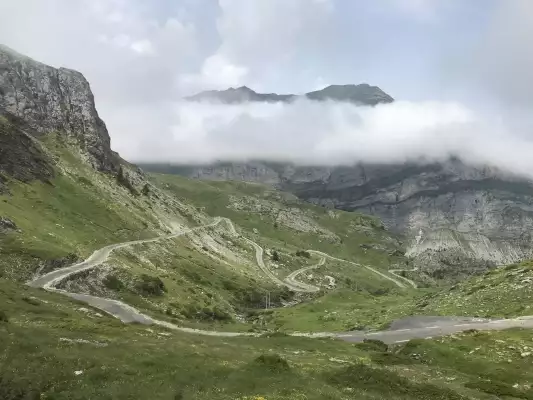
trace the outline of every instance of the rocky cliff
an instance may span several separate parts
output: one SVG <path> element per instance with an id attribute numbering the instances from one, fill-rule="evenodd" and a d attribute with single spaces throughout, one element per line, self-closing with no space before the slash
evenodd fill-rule
<path id="1" fill-rule="evenodd" d="M 492 265 L 509 263 L 532 256 L 533 241 L 531 235 L 533 228 L 533 185 L 529 182 L 494 168 L 469 166 L 453 158 L 446 163 L 423 165 L 414 164 L 394 165 L 356 165 L 349 167 L 305 167 L 259 162 L 242 164 L 230 163 L 198 167 L 147 166 L 146 169 L 181 174 L 197 179 L 220 180 L 242 180 L 269 184 L 294 193 L 303 199 L 324 206 L 376 215 L 380 217 L 388 229 L 404 234 L 408 248 L 407 255 L 413 257 L 416 266 L 437 277 L 466 274 L 485 269 Z"/>
<path id="2" fill-rule="evenodd" d="M 0 114 L 12 119 L 16 118 L 19 126 L 24 126 L 24 132 L 36 137 L 54 131 L 61 133 L 65 139 L 77 142 L 88 160 L 96 169 L 107 172 L 116 172 L 120 166 L 118 156 L 110 149 L 110 139 L 105 125 L 98 115 L 89 84 L 81 73 L 69 69 L 61 68 L 57 69 L 35 61 L 8 48 L 0 45 Z"/>

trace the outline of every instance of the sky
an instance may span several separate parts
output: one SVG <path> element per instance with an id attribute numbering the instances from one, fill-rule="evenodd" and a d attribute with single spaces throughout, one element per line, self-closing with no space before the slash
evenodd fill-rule
<path id="1" fill-rule="evenodd" d="M 0 42 L 47 64 L 80 70 L 91 83 L 98 111 L 108 126 L 113 148 L 128 160 L 197 163 L 226 159 L 268 158 L 307 163 L 395 162 L 422 158 L 439 159 L 454 155 L 475 163 L 488 163 L 530 176 L 533 166 L 526 160 L 533 148 L 533 53 L 530 42 L 533 37 L 533 1 L 527 0 L 71 0 L 0 0 Z M 182 97 L 202 91 L 246 85 L 259 92 L 302 93 L 334 84 L 363 83 L 377 85 L 398 101 L 370 109 L 341 104 L 301 102 L 291 105 L 248 104 L 232 106 L 186 103 Z"/>

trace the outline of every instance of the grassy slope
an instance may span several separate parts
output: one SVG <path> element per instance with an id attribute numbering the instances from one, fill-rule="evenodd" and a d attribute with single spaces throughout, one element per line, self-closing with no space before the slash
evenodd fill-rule
<path id="1" fill-rule="evenodd" d="M 533 378 L 528 356 L 523 356 L 533 345 L 527 331 L 513 331 L 461 336 L 432 341 L 417 341 L 385 351 L 333 341 L 283 337 L 261 338 L 210 338 L 122 324 L 65 297 L 26 287 L 16 282 L 27 278 L 38 261 L 58 258 L 73 252 L 82 257 L 106 243 L 162 233 L 164 229 L 145 198 L 132 196 L 110 178 L 93 172 L 60 147 L 53 151 L 61 153 L 62 171 L 51 184 L 10 182 L 11 195 L 0 198 L 0 215 L 12 218 L 22 231 L 1 235 L 0 322 L 0 399 L 116 399 L 139 398 L 164 399 L 406 399 L 459 399 L 461 395 L 486 399 L 508 394 L 516 398 L 532 398 L 528 386 Z M 213 214 L 232 217 L 249 234 L 268 247 L 280 249 L 282 274 L 313 261 L 292 256 L 294 250 L 316 246 L 322 250 L 385 268 L 395 258 L 382 251 L 361 249 L 360 243 L 377 244 L 389 243 L 386 236 L 372 220 L 361 216 L 342 213 L 333 219 L 325 210 L 297 204 L 310 212 L 316 220 L 342 238 L 342 242 L 331 242 L 277 225 L 266 215 L 234 211 L 226 207 L 228 191 L 234 196 L 244 193 L 270 198 L 273 194 L 258 186 L 235 187 L 221 183 L 204 189 L 203 183 L 184 181 L 180 185 L 189 187 L 190 193 L 179 186 L 168 188 Z M 231 303 L 238 294 L 259 287 L 253 271 L 237 264 L 226 265 L 213 260 L 192 246 L 188 238 L 181 238 L 164 245 L 143 246 L 142 256 L 121 252 L 115 256 L 116 274 L 125 281 L 142 273 L 160 276 L 170 290 L 159 299 L 135 296 L 133 292 L 121 289 L 118 294 L 160 312 L 160 303 L 171 308 L 175 318 L 182 322 L 182 312 L 190 302 L 212 307 L 215 295 L 217 304 Z M 295 329 L 345 329 L 348 323 L 373 325 L 377 313 L 387 315 L 410 295 L 400 292 L 366 272 L 331 263 L 324 268 L 339 281 L 339 290 L 290 309 L 275 312 L 269 324 Z M 290 365 L 288 369 L 274 358 L 271 364 L 256 359 L 263 355 L 279 354 Z M 354 227 L 365 227 L 367 234 L 359 232 L 350 237 Z M 179 222 L 191 221 L 190 215 L 179 215 Z M 242 244 L 235 243 L 236 251 L 244 251 Z M 212 201 L 213 189 L 221 201 Z"/>
<path id="2" fill-rule="evenodd" d="M 398 246 L 374 218 L 343 212 L 328 213 L 325 209 L 302 203 L 263 186 L 224 182 L 209 184 L 173 176 L 156 176 L 156 184 L 168 189 L 157 197 L 132 194 L 112 177 L 97 173 L 83 162 L 75 147 L 63 142 L 58 135 L 51 134 L 44 138 L 45 151 L 57 162 L 56 175 L 50 184 L 39 182 L 23 183 L 16 181 L 9 182 L 10 194 L 0 195 L 0 215 L 12 219 L 21 231 L 0 235 L 0 275 L 19 281 L 28 280 L 37 268 L 71 254 L 83 259 L 99 247 L 111 243 L 168 233 L 169 220 L 186 226 L 209 215 L 230 217 L 245 235 L 254 239 L 268 249 L 277 249 L 282 258 L 275 264 L 267 257 L 267 262 L 283 277 L 291 271 L 317 261 L 295 256 L 297 250 L 313 248 L 383 268 L 397 259 L 387 254 Z M 187 237 L 124 250 L 114 255 L 105 267 L 73 279 L 95 281 L 85 291 L 123 299 L 160 318 L 171 319 L 183 324 L 192 323 L 229 324 L 225 329 L 250 329 L 236 322 L 248 314 L 248 309 L 261 308 L 265 292 L 271 292 L 271 301 L 278 305 L 285 291 L 264 278 L 255 265 L 252 248 L 243 241 L 236 241 L 222 232 L 210 232 L 211 236 L 238 256 L 239 260 L 213 259 Z M 269 316 L 267 326 L 293 330 L 317 330 L 342 329 L 359 324 L 358 311 L 366 312 L 366 308 L 353 308 L 354 295 L 357 300 L 382 289 L 396 293 L 391 283 L 364 270 L 329 262 L 314 275 L 328 274 L 336 278 L 340 295 L 324 293 L 318 304 L 327 303 L 353 312 L 344 312 L 345 320 L 333 321 L 325 308 L 309 313 L 306 307 L 296 308 L 312 317 L 290 318 L 289 324 L 283 309 Z M 327 235 L 299 231 L 275 220 L 280 211 L 292 210 L 298 218 L 310 221 Z M 143 273 L 163 280 L 167 291 L 153 296 L 136 290 Z M 248 209 L 236 210 L 229 204 L 236 199 L 252 200 L 252 207 L 259 203 L 267 206 L 267 211 L 258 213 Z M 390 306 L 391 300 L 380 295 L 372 298 L 368 305 Z M 175 209 L 165 198 L 183 199 L 181 209 Z M 360 244 L 381 244 L 385 250 L 361 249 Z M 112 275 L 114 285 L 102 288 L 102 281 L 109 283 L 106 275 Z M 391 295 L 394 302 L 404 293 Z M 259 322 L 253 316 L 249 322 Z M 383 323 L 376 319 L 374 326 Z M 370 324 L 368 313 L 365 324 Z"/>
<path id="3" fill-rule="evenodd" d="M 72 150 L 58 143 L 55 135 L 51 134 L 46 141 L 49 153 L 59 160 L 60 166 L 56 168 L 56 177 L 49 183 L 37 182 L 24 183 L 17 181 L 8 182 L 10 194 L 0 195 L 0 216 L 7 217 L 15 222 L 20 231 L 0 235 L 0 274 L 19 280 L 27 280 L 40 261 L 57 259 L 73 253 L 81 257 L 87 256 L 96 249 L 110 243 L 160 234 L 162 229 L 148 209 L 148 200 L 144 198 L 134 198 L 123 188 L 117 185 L 112 177 L 97 173 L 80 161 Z"/>
<path id="4" fill-rule="evenodd" d="M 63 142 L 53 133 L 44 138 L 44 150 L 58 163 L 55 167 L 56 175 L 49 183 L 35 181 L 26 183 L 13 180 L 8 182 L 9 192 L 0 196 L 0 217 L 7 217 L 16 223 L 18 230 L 0 234 L 0 276 L 17 281 L 27 281 L 38 268 L 58 268 L 62 259 L 73 254 L 66 262 L 87 257 L 91 252 L 107 244 L 146 237 L 158 236 L 169 232 L 172 227 L 193 225 L 200 221 L 210 221 L 210 217 L 160 192 L 154 195 L 132 195 L 128 189 L 117 184 L 116 178 L 96 172 L 83 162 L 75 147 Z M 225 321 L 245 306 L 260 302 L 267 290 L 273 292 L 273 299 L 283 292 L 270 282 L 258 278 L 256 269 L 251 266 L 251 250 L 248 246 L 243 257 L 250 257 L 250 265 L 237 262 L 231 264 L 208 257 L 205 251 L 198 251 L 186 237 L 120 250 L 105 266 L 73 278 L 83 280 L 93 275 L 112 276 L 113 280 L 105 280 L 109 287 L 103 287 L 101 279 L 96 279 L 93 285 L 85 288 L 90 292 L 123 299 L 153 314 L 184 323 L 186 319 L 205 323 L 218 319 Z M 155 296 L 138 291 L 138 284 L 144 274 L 162 279 L 167 291 Z"/>
<path id="5" fill-rule="evenodd" d="M 533 369 L 527 357 L 522 357 L 520 353 L 532 347 L 533 343 L 527 332 L 517 331 L 465 335 L 434 341 L 415 341 L 388 349 L 379 346 L 357 345 L 334 341 L 284 337 L 260 338 L 214 338 L 190 335 L 135 325 L 125 326 L 113 319 L 104 316 L 62 296 L 28 288 L 0 278 L 0 302 L 4 309 L 0 322 L 0 398 L 7 400 L 22 399 L 169 399 L 265 399 L 270 400 L 293 399 L 456 399 L 467 398 L 497 399 L 496 395 L 483 393 L 511 393 L 517 398 L 532 398 L 528 386 L 533 379 Z M 266 354 L 262 361 L 257 358 Z"/>
<path id="6" fill-rule="evenodd" d="M 436 315 L 463 315 L 485 317 L 508 317 L 524 315 L 532 315 L 531 302 L 533 298 L 533 261 L 525 261 L 518 264 L 514 264 L 492 270 L 481 276 L 468 279 L 448 289 L 435 293 L 429 294 L 419 300 L 414 307 L 414 312 Z"/>
<path id="7" fill-rule="evenodd" d="M 320 250 L 336 256 L 385 270 L 392 264 L 401 264 L 406 261 L 401 257 L 391 255 L 398 246 L 397 240 L 381 227 L 380 222 L 374 218 L 360 214 L 329 210 L 299 201 L 290 195 L 278 192 L 266 186 L 241 182 L 211 182 L 194 180 L 172 175 L 153 175 L 154 181 L 163 188 L 211 215 L 218 215 L 231 218 L 244 233 L 268 250 L 276 249 L 280 255 L 280 262 L 274 263 L 281 278 L 291 271 L 318 261 L 292 257 L 297 250 L 311 249 Z M 266 321 L 267 327 L 284 330 L 315 331 L 343 330 L 359 327 L 377 328 L 411 311 L 406 305 L 414 293 L 409 290 L 401 290 L 388 280 L 379 277 L 365 269 L 345 263 L 327 261 L 324 266 L 298 277 L 303 280 L 310 273 L 318 282 L 326 275 L 335 277 L 336 289 L 332 291 L 326 290 L 295 307 L 278 309 L 264 313 L 259 319 Z M 285 224 L 278 217 L 281 210 L 293 210 L 296 218 L 310 219 L 318 227 L 318 232 L 305 232 Z M 331 232 L 339 238 L 335 241 L 320 233 L 320 229 Z M 238 210 L 235 203 L 244 205 Z"/>
<path id="8" fill-rule="evenodd" d="M 295 249 L 313 249 L 335 254 L 341 258 L 356 259 L 363 263 L 385 268 L 393 260 L 385 251 L 363 250 L 359 245 L 380 243 L 389 249 L 395 249 L 394 239 L 381 228 L 381 223 L 375 218 L 355 213 L 336 211 L 332 214 L 327 209 L 299 201 L 294 196 L 276 191 L 266 186 L 243 182 L 213 182 L 193 180 L 174 175 L 157 175 L 153 175 L 154 181 L 183 200 L 187 200 L 206 211 L 209 215 L 217 215 L 230 218 L 238 225 L 249 232 L 255 229 L 259 232 L 257 239 L 265 238 L 265 242 Z M 302 215 L 310 217 L 319 225 L 337 235 L 341 241 L 328 240 L 313 232 L 297 231 L 286 226 L 282 223 L 276 223 L 277 209 L 297 208 Z M 246 204 L 247 197 L 258 199 L 251 206 L 240 211 L 231 206 L 232 199 L 242 200 Z"/>

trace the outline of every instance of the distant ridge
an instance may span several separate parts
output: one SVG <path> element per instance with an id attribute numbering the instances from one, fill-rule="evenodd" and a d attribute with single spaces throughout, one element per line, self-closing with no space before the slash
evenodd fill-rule
<path id="1" fill-rule="evenodd" d="M 231 88 L 220 91 L 216 90 L 204 91 L 192 96 L 185 98 L 189 101 L 201 101 L 214 102 L 226 104 L 235 104 L 249 102 L 290 102 L 303 97 L 316 101 L 324 101 L 328 100 L 345 102 L 349 102 L 362 105 L 369 105 L 373 106 L 382 103 L 392 103 L 394 99 L 378 87 L 364 84 L 331 85 L 323 89 L 307 93 L 303 95 L 267 93 L 268 94 L 258 93 L 246 86 L 242 86 L 237 88 Z"/>

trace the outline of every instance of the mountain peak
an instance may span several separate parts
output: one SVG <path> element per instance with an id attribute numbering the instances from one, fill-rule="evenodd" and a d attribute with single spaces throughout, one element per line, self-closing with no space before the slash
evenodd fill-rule
<path id="1" fill-rule="evenodd" d="M 251 93 L 249 92 L 256 93 L 255 91 L 246 86 L 241 86 L 237 88 L 230 88 L 229 90 L 245 92 Z"/>
<path id="2" fill-rule="evenodd" d="M 87 160 L 98 170 L 113 172 L 118 168 L 118 160 L 116 154 L 111 150 L 109 134 L 104 123 L 98 115 L 89 83 L 81 73 L 67 68 L 55 68 L 34 60 L 13 50 L 6 46 L 0 44 L 0 116 L 14 118 L 38 136 L 51 132 L 59 132 L 63 135 L 79 142 L 80 148 L 87 156 Z"/>
<path id="3" fill-rule="evenodd" d="M 332 85 L 320 90 L 311 92 L 306 94 L 306 97 L 312 100 L 322 101 L 327 100 L 350 102 L 362 105 L 376 105 L 380 103 L 390 103 L 395 100 L 389 95 L 376 86 L 372 86 L 367 83 L 358 84 Z"/>
<path id="4" fill-rule="evenodd" d="M 230 87 L 229 89 L 219 91 L 215 90 L 205 91 L 186 98 L 186 100 L 193 101 L 202 101 L 229 104 L 252 102 L 290 102 L 296 99 L 304 97 L 311 100 L 318 101 L 328 101 L 326 100 L 345 102 L 349 102 L 360 105 L 376 105 L 380 103 L 390 103 L 395 100 L 389 95 L 376 86 L 372 86 L 367 83 L 358 84 L 330 85 L 323 89 L 307 93 L 302 96 L 292 94 L 258 93 L 246 86 L 242 86 L 237 88 Z"/>

